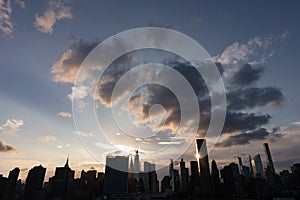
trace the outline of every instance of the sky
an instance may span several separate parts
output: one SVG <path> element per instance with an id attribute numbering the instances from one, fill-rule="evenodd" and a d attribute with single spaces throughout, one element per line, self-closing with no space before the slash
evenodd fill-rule
<path id="1" fill-rule="evenodd" d="M 192 38 L 200 44 L 217 64 L 224 82 L 227 98 L 227 112 L 222 136 L 213 150 L 209 152 L 210 160 L 215 159 L 219 168 L 235 160 L 237 156 L 242 156 L 244 160 L 249 155 L 261 154 L 265 161 L 263 143 L 268 141 L 277 170 L 288 169 L 294 162 L 300 162 L 300 154 L 298 150 L 300 125 L 299 110 L 300 95 L 297 89 L 300 71 L 298 64 L 300 45 L 299 9 L 300 5 L 299 1 L 234 1 L 153 1 L 104 1 L 54 0 L 46 1 L 0 0 L 0 146 L 0 154 L 1 158 L 0 173 L 6 176 L 10 170 L 17 166 L 21 169 L 20 178 L 25 179 L 29 168 L 41 164 L 47 168 L 47 176 L 52 176 L 56 166 L 64 165 L 67 155 L 70 154 L 70 166 L 78 172 L 82 169 L 92 169 L 103 170 L 103 165 L 95 155 L 96 148 L 89 149 L 91 143 L 103 147 L 103 141 L 95 141 L 94 132 L 81 132 L 76 129 L 72 107 L 72 100 L 86 91 L 78 91 L 74 95 L 74 80 L 84 58 L 102 41 L 120 32 L 135 28 L 146 27 L 163 27 L 178 31 Z M 199 136 L 207 131 L 207 120 L 210 116 L 207 100 L 207 89 L 203 84 L 203 79 L 192 70 L 190 65 L 175 56 L 165 52 L 145 50 L 140 53 L 134 52 L 120 57 L 112 64 L 110 73 L 106 73 L 103 80 L 99 82 L 99 93 L 93 98 L 97 106 L 96 113 L 104 115 L 97 109 L 111 107 L 108 97 L 112 94 L 110 87 L 134 65 L 143 64 L 146 56 L 148 62 L 154 61 L 170 65 L 187 79 L 199 99 L 201 118 Z M 147 125 L 154 132 L 160 124 L 149 124 L 149 104 L 160 104 L 165 107 L 166 123 L 159 129 L 163 132 L 155 138 L 135 140 L 139 144 L 116 144 L 119 149 L 133 152 L 138 145 L 142 156 L 148 154 L 141 142 L 159 145 L 168 145 L 175 149 L 185 141 L 179 137 L 172 145 L 170 141 L 179 124 L 178 102 L 172 93 L 163 88 L 151 85 L 135 91 L 130 103 L 126 108 L 132 117 L 132 123 L 139 126 Z M 194 147 L 190 147 L 184 155 L 186 160 L 194 159 Z M 153 116 L 160 120 L 162 109 L 158 107 L 153 112 Z M 118 132 L 113 140 L 127 142 L 121 138 L 122 132 Z M 147 76 L 143 71 L 133 78 L 140 80 Z M 83 137 L 92 137 L 90 141 L 80 140 L 79 134 Z M 112 125 L 111 121 L 103 119 L 108 127 Z"/>

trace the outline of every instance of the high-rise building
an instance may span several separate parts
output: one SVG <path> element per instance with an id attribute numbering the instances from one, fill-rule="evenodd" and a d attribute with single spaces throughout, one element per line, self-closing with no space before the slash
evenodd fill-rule
<path id="1" fill-rule="evenodd" d="M 188 192 L 188 179 L 189 175 L 188 168 L 185 167 L 185 162 L 184 162 L 182 157 L 180 164 L 180 168 L 181 182 L 181 191 L 185 193 Z"/>
<path id="2" fill-rule="evenodd" d="M 144 186 L 145 192 L 157 192 L 157 188 L 158 186 L 157 181 L 157 177 L 155 164 L 153 164 L 149 162 L 144 162 L 144 176 L 143 174 L 144 180 Z"/>
<path id="3" fill-rule="evenodd" d="M 39 192 L 41 191 L 43 184 L 46 171 L 46 168 L 45 168 L 40 165 L 38 166 L 36 166 L 29 170 L 26 180 L 25 184 L 24 193 L 25 199 L 31 200 L 40 198 L 39 197 Z"/>
<path id="4" fill-rule="evenodd" d="M 262 163 L 260 154 L 256 154 L 258 155 L 255 155 L 252 161 L 253 171 L 253 175 L 255 178 L 260 177 L 264 177 L 264 172 Z"/>
<path id="5" fill-rule="evenodd" d="M 264 143 L 264 147 L 267 158 L 267 170 L 269 170 L 271 174 L 275 175 L 275 170 L 271 154 L 268 143 Z"/>
<path id="6" fill-rule="evenodd" d="M 136 152 L 134 159 L 134 175 L 136 180 L 139 180 L 140 166 L 140 164 L 138 151 L 137 149 Z"/>
<path id="7" fill-rule="evenodd" d="M 200 179 L 199 174 L 198 161 L 190 161 L 191 177 L 190 183 L 191 183 L 190 187 L 191 191 L 190 190 L 191 194 L 191 195 L 195 196 L 199 196 L 200 194 Z"/>
<path id="8" fill-rule="evenodd" d="M 170 161 L 169 168 L 169 172 L 170 182 L 171 190 L 174 191 L 175 191 L 175 185 L 174 170 L 174 166 L 172 158 Z"/>
<path id="9" fill-rule="evenodd" d="M 56 167 L 55 174 L 53 178 L 52 176 L 49 180 L 49 190 L 50 190 L 49 194 L 51 198 L 62 198 L 67 199 L 65 198 L 70 198 L 72 191 L 72 187 L 74 179 L 74 175 L 75 171 L 70 169 L 69 164 L 69 156 L 68 156 L 65 164 L 64 167 Z"/>
<path id="10" fill-rule="evenodd" d="M 242 190 L 242 183 L 240 178 L 239 177 L 239 171 L 238 164 L 234 163 L 230 163 L 228 166 L 224 166 L 223 170 L 222 168 L 221 171 L 221 177 L 223 178 L 224 184 L 223 182 L 224 195 L 227 196 L 238 196 L 241 194 Z"/>
<path id="11" fill-rule="evenodd" d="M 3 186 L 1 183 L 0 187 L 1 186 L 4 188 L 0 188 L 1 193 L 0 194 L 0 199 L 3 200 L 9 200 L 13 199 L 14 192 L 17 182 L 20 171 L 20 169 L 19 168 L 15 168 L 9 172 L 9 174 L 8 178 L 5 178 L 4 181 Z M 2 190 L 4 191 L 1 191 Z"/>
<path id="12" fill-rule="evenodd" d="M 128 157 L 124 156 L 107 156 L 106 159 L 105 175 L 104 180 L 104 195 L 114 195 L 126 193 L 128 192 Z"/>
<path id="13" fill-rule="evenodd" d="M 209 160 L 207 151 L 206 140 L 204 139 L 197 139 L 196 141 L 196 145 L 197 155 L 199 159 L 200 173 L 201 191 L 202 195 L 209 195 L 212 191 L 211 181 L 210 177 Z"/>
<path id="14" fill-rule="evenodd" d="M 243 169 L 243 165 L 241 157 L 238 157 L 239 167 L 240 172 L 243 176 L 244 174 Z"/>
<path id="15" fill-rule="evenodd" d="M 250 174 L 252 174 L 252 178 L 254 174 L 253 170 L 254 172 L 253 168 L 251 156 L 249 154 L 249 162 L 250 170 Z"/>
<path id="16" fill-rule="evenodd" d="M 219 171 L 217 167 L 217 165 L 214 159 L 212 162 L 212 182 L 214 194 L 218 195 L 218 193 L 219 195 L 221 191 L 220 178 Z"/>

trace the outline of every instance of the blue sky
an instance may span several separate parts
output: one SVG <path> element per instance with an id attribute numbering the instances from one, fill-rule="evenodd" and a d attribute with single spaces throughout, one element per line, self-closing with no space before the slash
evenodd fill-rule
<path id="1" fill-rule="evenodd" d="M 279 88 L 284 97 L 281 105 L 273 107 L 269 104 L 263 107 L 254 108 L 255 111 L 270 114 L 272 118 L 265 128 L 280 127 L 283 137 L 270 145 L 273 150 L 278 169 L 287 168 L 295 161 L 299 162 L 300 154 L 295 151 L 299 139 L 298 132 L 300 128 L 299 109 L 300 96 L 298 90 L 300 69 L 298 63 L 300 44 L 299 9 L 300 5 L 299 1 L 190 1 L 186 2 L 178 1 L 90 1 L 68 0 L 48 1 L 14 1 L 0 0 L 0 27 L 7 27 L 7 24 L 12 24 L 9 29 L 0 29 L 0 126 L 0 140 L 3 144 L 11 146 L 12 150 L 4 150 L 0 152 L 3 161 L 0 167 L 0 173 L 5 174 L 15 166 L 20 166 L 27 173 L 25 168 L 29 168 L 40 163 L 48 167 L 49 175 L 55 166 L 63 164 L 68 153 L 70 153 L 71 166 L 77 169 L 95 167 L 100 169 L 101 165 L 94 160 L 84 149 L 75 133 L 75 128 L 73 120 L 67 113 L 72 114 L 72 103 L 68 97 L 72 90 L 72 82 L 54 81 L 55 74 L 51 73 L 51 69 L 74 44 L 80 40 L 88 42 L 101 41 L 119 32 L 134 28 L 149 26 L 161 26 L 177 30 L 191 37 L 200 43 L 210 55 L 229 68 L 239 69 L 243 63 L 258 63 L 253 65 L 261 66 L 265 69 L 261 77 L 255 84 L 260 87 L 274 87 Z M 221 154 L 219 150 L 212 151 L 212 158 L 216 158 L 220 164 L 228 162 L 242 149 L 253 156 L 256 152 L 263 153 L 262 145 L 263 141 L 259 140 L 242 146 L 238 145 L 223 149 Z M 239 51 L 245 50 L 245 58 L 237 57 L 239 65 L 224 61 L 229 59 L 225 49 L 232 55 L 237 51 L 229 51 L 234 43 Z M 268 42 L 267 46 L 257 47 L 249 46 L 250 40 Z M 38 23 L 39 18 L 45 20 Z M 248 50 L 253 48 L 253 53 Z M 290 148 L 285 147 L 288 143 Z"/>

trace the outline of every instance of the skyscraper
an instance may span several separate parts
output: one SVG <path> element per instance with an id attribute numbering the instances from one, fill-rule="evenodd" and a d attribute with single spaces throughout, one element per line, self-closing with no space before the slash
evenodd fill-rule
<path id="1" fill-rule="evenodd" d="M 267 158 L 267 169 L 270 170 L 271 174 L 275 175 L 275 170 L 271 154 L 268 143 L 264 143 L 264 147 Z"/>
<path id="2" fill-rule="evenodd" d="M 214 159 L 212 162 L 212 182 L 214 194 L 220 194 L 221 190 L 220 179 L 219 171 L 217 167 L 217 165 Z"/>
<path id="3" fill-rule="evenodd" d="M 3 188 L 0 188 L 0 191 L 3 190 L 3 191 L 2 195 L 0 192 L 0 198 L 2 200 L 8 200 L 13 199 L 13 196 L 14 192 L 17 182 L 20 171 L 20 169 L 19 168 L 15 168 L 9 172 L 9 175 L 7 179 L 5 179 L 5 184 L 4 182 Z"/>
<path id="4" fill-rule="evenodd" d="M 260 177 L 258 176 L 264 177 L 264 172 L 262 163 L 260 154 L 256 154 L 258 155 L 255 155 L 252 161 L 253 171 L 253 175 L 255 178 Z"/>
<path id="5" fill-rule="evenodd" d="M 181 191 L 184 192 L 188 192 L 188 176 L 189 178 L 188 173 L 189 175 L 188 171 L 188 168 L 185 167 L 185 161 L 184 163 L 183 159 L 182 157 L 180 164 L 180 168 L 181 182 Z"/>
<path id="6" fill-rule="evenodd" d="M 26 180 L 24 189 L 25 199 L 31 200 L 34 199 L 38 199 L 38 193 L 42 188 L 45 175 L 46 171 L 46 168 L 45 168 L 40 165 L 38 166 L 36 166 L 29 170 Z"/>
<path id="7" fill-rule="evenodd" d="M 201 192 L 203 195 L 207 195 L 211 193 L 212 192 L 210 176 L 209 164 L 209 160 L 207 152 L 206 141 L 205 139 L 197 139 L 196 141 L 196 145 L 197 155 L 199 158 L 200 174 L 201 188 Z"/>
<path id="8" fill-rule="evenodd" d="M 170 161 L 169 168 L 169 172 L 170 182 L 171 190 L 174 191 L 175 191 L 175 185 L 174 170 L 174 166 L 172 158 Z"/>
<path id="9" fill-rule="evenodd" d="M 134 175 L 136 180 L 139 180 L 140 167 L 140 163 L 139 158 L 138 150 L 136 150 L 136 154 L 134 158 Z"/>
<path id="10" fill-rule="evenodd" d="M 70 169 L 69 164 L 69 156 L 68 156 L 65 164 L 64 167 L 56 167 L 55 174 L 53 178 L 52 176 L 49 180 L 50 188 L 50 197 L 53 198 L 70 198 L 70 197 L 72 190 L 72 186 L 74 179 L 74 175 L 75 171 Z"/>
<path id="11" fill-rule="evenodd" d="M 105 175 L 104 180 L 104 195 L 115 195 L 125 193 L 129 192 L 128 191 L 128 157 L 122 156 L 107 156 L 106 159 Z"/>

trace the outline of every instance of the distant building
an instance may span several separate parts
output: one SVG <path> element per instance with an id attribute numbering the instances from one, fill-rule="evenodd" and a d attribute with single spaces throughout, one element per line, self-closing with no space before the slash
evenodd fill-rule
<path id="1" fill-rule="evenodd" d="M 182 157 L 180 164 L 180 168 L 181 182 L 181 192 L 187 193 L 188 191 L 188 185 L 189 173 L 188 168 L 185 167 L 185 162 L 184 162 Z"/>
<path id="2" fill-rule="evenodd" d="M 169 172 L 170 182 L 171 190 L 174 191 L 175 191 L 175 185 L 174 170 L 174 166 L 172 158 L 170 161 L 169 168 Z"/>
<path id="3" fill-rule="evenodd" d="M 161 181 L 161 192 L 167 192 L 171 191 L 170 181 L 170 177 L 168 176 L 164 176 L 162 180 Z"/>
<path id="4" fill-rule="evenodd" d="M 221 192 L 220 178 L 219 171 L 217 167 L 217 165 L 214 159 L 212 162 L 212 174 L 211 172 L 212 178 L 212 182 L 213 190 L 215 195 L 219 195 Z"/>
<path id="5" fill-rule="evenodd" d="M 261 158 L 260 154 L 256 154 L 258 155 L 255 155 L 252 161 L 253 171 L 253 175 L 255 178 L 260 177 L 264 177 L 264 172 Z"/>
<path id="6" fill-rule="evenodd" d="M 221 176 L 223 180 L 223 192 L 224 196 L 231 197 L 233 197 L 240 196 L 242 192 L 242 183 L 240 177 L 238 165 L 236 163 L 232 163 L 227 166 L 226 166 L 222 169 L 221 170 Z"/>
<path id="7" fill-rule="evenodd" d="M 46 171 L 46 168 L 45 168 L 40 165 L 38 166 L 36 166 L 29 170 L 26 180 L 25 185 L 24 192 L 24 196 L 26 200 L 41 199 L 41 196 L 45 195 L 41 192 L 43 184 Z"/>
<path id="8" fill-rule="evenodd" d="M 271 174 L 274 174 L 274 176 L 276 172 L 275 171 L 275 170 L 271 154 L 268 143 L 264 143 L 264 147 L 267 158 L 267 169 L 269 169 Z"/>
<path id="9" fill-rule="evenodd" d="M 20 169 L 19 168 L 15 168 L 9 172 L 9 174 L 8 178 L 0 177 L 0 199 L 3 200 L 9 200 L 13 199 L 15 187 L 16 187 L 17 182 L 20 171 Z"/>
<path id="10" fill-rule="evenodd" d="M 155 164 L 150 163 L 148 162 L 144 162 L 144 172 L 143 176 L 144 178 L 143 183 L 144 181 L 144 186 L 145 192 L 158 192 L 158 184 L 156 170 Z"/>
<path id="11" fill-rule="evenodd" d="M 209 161 L 207 150 L 206 141 L 205 139 L 197 139 L 196 142 L 196 146 L 197 154 L 199 158 L 200 173 L 200 177 L 201 193 L 202 195 L 206 196 L 212 193 L 212 189 L 210 176 Z"/>
<path id="12" fill-rule="evenodd" d="M 55 175 L 49 179 L 49 186 L 48 191 L 49 189 L 49 194 L 50 198 L 65 198 L 63 199 L 71 198 L 72 192 L 73 183 L 74 179 L 74 170 L 71 170 L 70 166 L 69 168 L 69 157 L 68 157 L 64 166 L 65 167 L 57 167 L 55 171 Z"/>
<path id="13" fill-rule="evenodd" d="M 198 161 L 190 161 L 191 176 L 190 185 L 190 191 L 192 196 L 199 196 L 200 194 L 200 189 L 201 191 L 200 184 L 200 179 L 199 172 Z"/>
<path id="14" fill-rule="evenodd" d="M 136 150 L 136 154 L 134 158 L 134 167 L 133 165 L 135 178 L 137 180 L 139 180 L 140 167 L 140 163 L 139 158 L 138 150 Z"/>
<path id="15" fill-rule="evenodd" d="M 124 156 L 107 156 L 106 159 L 105 175 L 104 182 L 104 195 L 110 196 L 115 195 L 123 194 L 128 192 L 128 157 Z"/>

